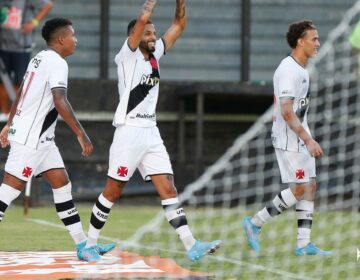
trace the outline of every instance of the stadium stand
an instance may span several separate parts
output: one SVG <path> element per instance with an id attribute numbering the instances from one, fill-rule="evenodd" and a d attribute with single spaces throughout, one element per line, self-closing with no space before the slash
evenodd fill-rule
<path id="1" fill-rule="evenodd" d="M 187 29 L 172 51 L 170 58 L 164 57 L 162 64 L 163 72 L 161 78 L 172 81 L 239 81 L 240 77 L 241 27 L 241 1 L 235 0 L 224 0 L 220 2 L 215 0 L 195 0 L 187 2 L 189 18 L 189 23 Z M 278 64 L 279 60 L 290 51 L 284 43 L 284 27 L 292 21 L 304 18 L 312 19 L 317 25 L 321 39 L 324 41 L 329 31 L 336 26 L 346 10 L 353 4 L 355 0 L 306 0 L 302 1 L 290 0 L 253 0 L 251 8 L 251 65 L 250 80 L 259 80 L 270 81 L 274 67 Z M 70 76 L 74 78 L 99 78 L 99 71 L 100 1 L 73 0 L 57 1 L 51 16 L 66 16 L 72 19 L 76 28 L 79 43 L 77 55 L 70 58 L 71 68 Z M 110 30 L 109 75 L 111 79 L 116 79 L 116 70 L 113 59 L 124 40 L 126 27 L 129 21 L 137 14 L 139 5 L 143 4 L 143 0 L 110 0 Z M 159 28 L 158 33 L 162 34 L 166 29 L 171 21 L 174 13 L 173 1 L 163 1 L 156 9 L 153 19 Z M 38 35 L 38 50 L 43 43 Z"/>

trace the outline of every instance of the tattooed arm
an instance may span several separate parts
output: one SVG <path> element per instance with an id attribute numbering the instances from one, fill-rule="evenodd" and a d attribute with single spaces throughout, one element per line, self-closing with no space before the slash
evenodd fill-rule
<path id="1" fill-rule="evenodd" d="M 156 0 L 146 0 L 146 1 L 142 7 L 138 16 L 137 19 L 136 23 L 129 35 L 129 37 L 128 42 L 129 46 L 133 51 L 137 49 L 140 43 L 143 32 L 146 24 L 147 24 L 151 17 L 156 5 Z"/>
<path id="2" fill-rule="evenodd" d="M 170 27 L 163 36 L 166 46 L 166 51 L 170 50 L 173 46 L 175 42 L 180 36 L 185 28 L 187 23 L 187 19 L 186 10 L 185 0 L 176 0 L 176 10 L 174 19 L 172 24 Z"/>
<path id="3" fill-rule="evenodd" d="M 62 88 L 57 88 L 52 90 L 53 98 L 55 107 L 57 111 L 63 119 L 75 134 L 77 138 L 82 149 L 82 156 L 89 156 L 93 150 L 93 146 L 91 142 L 84 129 L 76 117 L 72 108 L 72 107 L 67 98 L 67 93 L 66 89 Z"/>

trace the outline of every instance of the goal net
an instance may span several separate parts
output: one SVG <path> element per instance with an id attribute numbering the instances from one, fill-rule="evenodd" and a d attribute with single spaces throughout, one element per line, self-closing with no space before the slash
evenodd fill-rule
<path id="1" fill-rule="evenodd" d="M 128 248 L 134 246 L 145 254 L 157 254 L 175 259 L 180 265 L 196 271 L 208 272 L 218 279 L 353 279 L 359 277 L 360 263 L 357 259 L 360 248 L 360 200 L 360 82 L 360 78 L 354 69 L 356 62 L 348 38 L 360 16 L 360 1 L 347 12 L 342 21 L 329 35 L 316 58 L 312 60 L 309 69 L 311 80 L 311 92 L 309 116 L 309 122 L 312 133 L 324 150 L 324 156 L 317 160 L 317 179 L 318 187 L 311 240 L 322 249 L 334 251 L 331 257 L 311 256 L 295 257 L 294 250 L 296 246 L 297 222 L 294 209 L 290 209 L 277 217 L 264 226 L 261 234 L 261 252 L 257 254 L 249 250 L 241 225 L 242 219 L 248 215 L 253 215 L 285 187 L 281 184 L 280 175 L 271 141 L 272 107 L 244 134 L 239 136 L 228 150 L 194 182 L 186 187 L 185 191 L 179 195 L 188 218 L 189 225 L 197 239 L 210 241 L 216 239 L 224 240 L 222 248 L 214 255 L 204 258 L 201 262 L 194 264 L 187 261 L 183 247 L 176 234 L 166 220 L 162 211 L 147 224 L 140 228 L 127 242 Z"/>

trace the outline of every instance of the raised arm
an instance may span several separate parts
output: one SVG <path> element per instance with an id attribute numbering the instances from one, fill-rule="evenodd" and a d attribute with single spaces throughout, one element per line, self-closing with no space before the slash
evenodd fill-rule
<path id="1" fill-rule="evenodd" d="M 52 90 L 53 98 L 55 107 L 57 111 L 74 133 L 76 135 L 82 149 L 82 156 L 89 156 L 93 150 L 93 146 L 91 142 L 84 129 L 76 117 L 70 103 L 67 98 L 67 93 L 66 89 L 62 88 L 57 88 Z"/>
<path id="2" fill-rule="evenodd" d="M 303 127 L 300 121 L 296 115 L 293 110 L 293 103 L 294 103 L 293 99 L 289 98 L 280 98 L 281 112 L 282 115 L 288 126 L 297 134 L 300 139 L 302 139 L 306 146 L 310 154 L 315 157 L 319 157 L 323 155 L 323 152 L 320 146 Z"/>
<path id="3" fill-rule="evenodd" d="M 156 5 L 156 0 L 146 0 L 137 18 L 136 24 L 135 25 L 131 32 L 130 32 L 128 40 L 128 44 L 131 50 L 135 51 L 138 47 L 140 43 L 141 39 L 145 26 L 150 19 Z"/>
<path id="4" fill-rule="evenodd" d="M 170 27 L 163 36 L 166 46 L 166 51 L 170 50 L 173 46 L 175 42 L 180 36 L 185 28 L 187 23 L 187 19 L 186 10 L 185 0 L 176 0 L 176 10 L 175 14 L 174 19 L 171 26 Z"/>

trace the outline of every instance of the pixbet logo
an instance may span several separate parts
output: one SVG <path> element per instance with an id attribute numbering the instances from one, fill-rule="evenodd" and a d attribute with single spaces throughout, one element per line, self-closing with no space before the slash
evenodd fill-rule
<path id="1" fill-rule="evenodd" d="M 358 247 L 357 249 L 357 261 L 359 261 L 360 259 L 360 251 Z"/>

